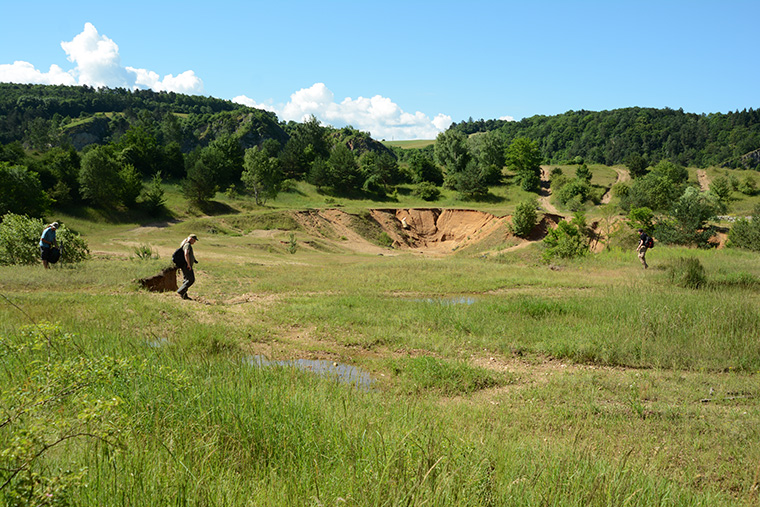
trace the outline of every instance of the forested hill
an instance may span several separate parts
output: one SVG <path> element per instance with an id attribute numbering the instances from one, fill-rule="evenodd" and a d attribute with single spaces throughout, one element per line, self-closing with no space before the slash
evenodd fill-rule
<path id="1" fill-rule="evenodd" d="M 79 149 L 89 144 L 101 144 L 115 140 L 133 126 L 138 126 L 150 132 L 162 144 L 176 142 L 185 153 L 198 145 L 208 144 L 218 132 L 235 133 L 242 137 L 255 133 L 256 142 L 272 137 L 284 144 L 287 137 L 274 114 L 216 98 L 143 90 L 128 90 L 121 88 L 94 88 L 86 86 L 39 85 L 0 83 L 0 145 L 18 141 L 28 148 L 45 149 L 51 146 L 70 144 Z"/>
<path id="2" fill-rule="evenodd" d="M 645 156 L 652 164 L 665 159 L 687 166 L 726 165 L 732 167 L 746 166 L 757 167 L 758 158 L 742 157 L 760 148 L 760 110 L 751 109 L 732 113 L 698 114 L 686 113 L 682 110 L 643 108 L 634 107 L 607 111 L 573 111 L 553 116 L 535 116 L 516 122 L 497 120 L 470 120 L 455 124 L 451 128 L 469 135 L 479 132 L 496 131 L 501 133 L 507 142 L 520 137 L 538 141 L 544 161 L 558 163 L 580 157 L 587 161 L 611 165 L 624 163 L 633 155 Z"/>

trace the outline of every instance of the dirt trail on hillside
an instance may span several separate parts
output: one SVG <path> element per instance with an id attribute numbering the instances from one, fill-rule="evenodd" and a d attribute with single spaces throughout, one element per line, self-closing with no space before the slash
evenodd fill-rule
<path id="1" fill-rule="evenodd" d="M 710 181 L 708 175 L 704 169 L 697 169 L 697 175 L 701 191 L 709 191 Z"/>
<path id="2" fill-rule="evenodd" d="M 629 181 L 631 180 L 630 173 L 627 169 L 619 168 L 614 168 L 617 174 L 617 178 L 613 186 L 618 183 Z M 602 204 L 607 204 L 611 202 L 612 194 L 612 185 L 605 193 L 602 198 L 601 201 Z"/>
<path id="3" fill-rule="evenodd" d="M 541 187 L 539 193 L 539 197 L 538 201 L 541 208 L 552 214 L 560 214 L 559 210 L 550 202 L 551 195 L 550 180 L 550 169 L 545 166 L 541 166 Z"/>

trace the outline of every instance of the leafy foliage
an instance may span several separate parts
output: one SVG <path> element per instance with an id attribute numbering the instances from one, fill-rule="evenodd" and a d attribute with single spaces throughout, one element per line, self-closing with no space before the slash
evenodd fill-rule
<path id="1" fill-rule="evenodd" d="M 52 203 L 50 198 L 43 191 L 38 175 L 23 166 L 12 166 L 5 162 L 0 162 L 0 212 L 7 212 L 40 216 L 48 211 Z"/>
<path id="2" fill-rule="evenodd" d="M 512 219 L 512 228 L 515 235 L 522 237 L 526 237 L 537 224 L 537 201 L 534 199 L 518 203 Z"/>
<path id="3" fill-rule="evenodd" d="M 39 260 L 40 255 L 39 246 L 39 239 L 45 227 L 44 222 L 40 219 L 10 213 L 3 216 L 0 225 L 0 265 L 36 264 Z M 59 262 L 63 264 L 71 264 L 81 262 L 89 257 L 89 251 L 86 241 L 80 236 L 61 224 L 56 232 L 56 237 L 61 249 L 61 257 Z"/>
<path id="4" fill-rule="evenodd" d="M 752 218 L 743 217 L 738 219 L 731 228 L 728 236 L 731 245 L 737 247 L 755 251 L 760 251 L 760 206 L 756 206 L 754 210 Z"/>
<path id="5" fill-rule="evenodd" d="M 506 163 L 509 169 L 515 171 L 523 189 L 527 191 L 538 191 L 540 183 L 540 173 L 541 155 L 536 141 L 532 141 L 527 138 L 521 137 L 513 140 L 506 151 Z"/>
<path id="6" fill-rule="evenodd" d="M 548 261 L 555 257 L 566 259 L 570 259 L 584 256 L 590 252 L 588 248 L 589 244 L 587 235 L 585 218 L 581 213 L 577 213 L 570 223 L 562 219 L 556 229 L 550 229 L 543 241 L 545 248 L 543 256 L 544 260 Z"/>
<path id="7" fill-rule="evenodd" d="M 607 165 L 629 164 L 633 178 L 642 177 L 647 166 L 668 159 L 680 165 L 703 167 L 726 164 L 732 167 L 748 167 L 742 156 L 760 147 L 760 110 L 752 109 L 727 113 L 695 114 L 681 110 L 632 107 L 598 112 L 582 110 L 551 116 L 539 115 L 523 119 L 519 122 L 498 120 L 467 120 L 450 127 L 468 136 L 477 132 L 497 132 L 508 142 L 522 137 L 537 141 L 542 159 L 554 163 L 573 161 L 577 156 L 589 163 L 599 163 Z"/>
<path id="8" fill-rule="evenodd" d="M 428 181 L 422 181 L 415 186 L 413 192 L 414 195 L 424 200 L 429 201 L 435 201 L 440 197 L 441 193 L 439 188 L 435 184 Z"/>
<path id="9" fill-rule="evenodd" d="M 688 187 L 683 194 L 673 205 L 668 216 L 655 225 L 655 235 L 661 241 L 666 243 L 704 247 L 709 246 L 708 241 L 715 233 L 712 227 L 707 226 L 707 221 L 715 217 L 719 209 L 719 205 L 714 196 L 708 192 L 699 192 L 695 187 Z"/>

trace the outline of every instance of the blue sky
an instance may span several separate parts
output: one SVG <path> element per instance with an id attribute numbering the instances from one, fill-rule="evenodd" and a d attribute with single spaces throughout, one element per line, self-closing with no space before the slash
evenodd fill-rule
<path id="1" fill-rule="evenodd" d="M 755 27 L 760 16 L 760 1 L 748 1 L 614 1 L 444 1 L 245 1 L 61 2 L 44 0 L 32 3 L 5 2 L 0 9 L 4 21 L 0 36 L 0 81 L 153 88 L 223 98 L 272 110 L 282 119 L 299 121 L 311 113 L 325 123 L 339 127 L 349 124 L 379 139 L 430 139 L 454 121 L 561 114 L 569 110 L 607 110 L 633 106 L 680 109 L 696 113 L 726 112 L 760 107 L 760 38 Z"/>

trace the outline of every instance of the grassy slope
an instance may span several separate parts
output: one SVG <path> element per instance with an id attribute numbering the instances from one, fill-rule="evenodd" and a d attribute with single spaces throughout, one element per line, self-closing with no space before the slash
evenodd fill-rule
<path id="1" fill-rule="evenodd" d="M 0 267 L 0 332 L 4 366 L 0 389 L 4 419 L 27 407 L 25 415 L 0 429 L 3 449 L 25 429 L 51 440 L 78 432 L 99 436 L 71 438 L 43 455 L 32 467 L 44 476 L 62 476 L 48 491 L 73 495 L 81 505 L 187 504 L 276 505 L 292 504 L 415 505 L 739 505 L 756 503 L 760 456 L 760 405 L 756 380 L 760 367 L 758 295 L 760 262 L 755 255 L 733 250 L 696 251 L 659 247 L 649 253 L 652 269 L 643 273 L 633 252 L 614 250 L 583 260 L 549 267 L 540 263 L 538 245 L 488 258 L 464 254 L 432 259 L 391 251 L 386 256 L 328 253 L 303 247 L 291 256 L 282 242 L 287 233 L 254 234 L 224 233 L 224 218 L 194 217 L 172 193 L 169 201 L 182 222 L 141 228 L 138 221 L 113 226 L 89 218 L 63 217 L 85 235 L 97 257 L 77 268 L 45 272 L 39 267 Z M 166 261 L 129 259 L 133 245 L 148 243 L 166 253 L 191 230 L 202 235 L 195 252 L 201 261 L 191 303 L 170 295 L 138 291 L 134 279 L 155 273 Z M 275 359 L 323 359 L 361 366 L 376 379 L 372 391 L 357 390 L 291 368 L 251 368 L 246 359 L 258 354 Z M 699 257 L 712 283 L 706 290 L 686 290 L 668 283 L 666 265 L 682 255 Z M 269 204 L 272 209 L 343 204 L 348 208 L 420 205 L 402 196 L 397 203 L 330 202 L 306 186 Z M 253 224 L 248 203 L 221 200 L 238 212 L 227 219 Z M 502 202 L 461 206 L 508 211 L 517 196 Z M 81 387 L 52 406 L 33 401 L 72 389 Z M 52 322 L 43 335 L 28 323 Z M 79 480 L 61 472 L 84 470 Z"/>

